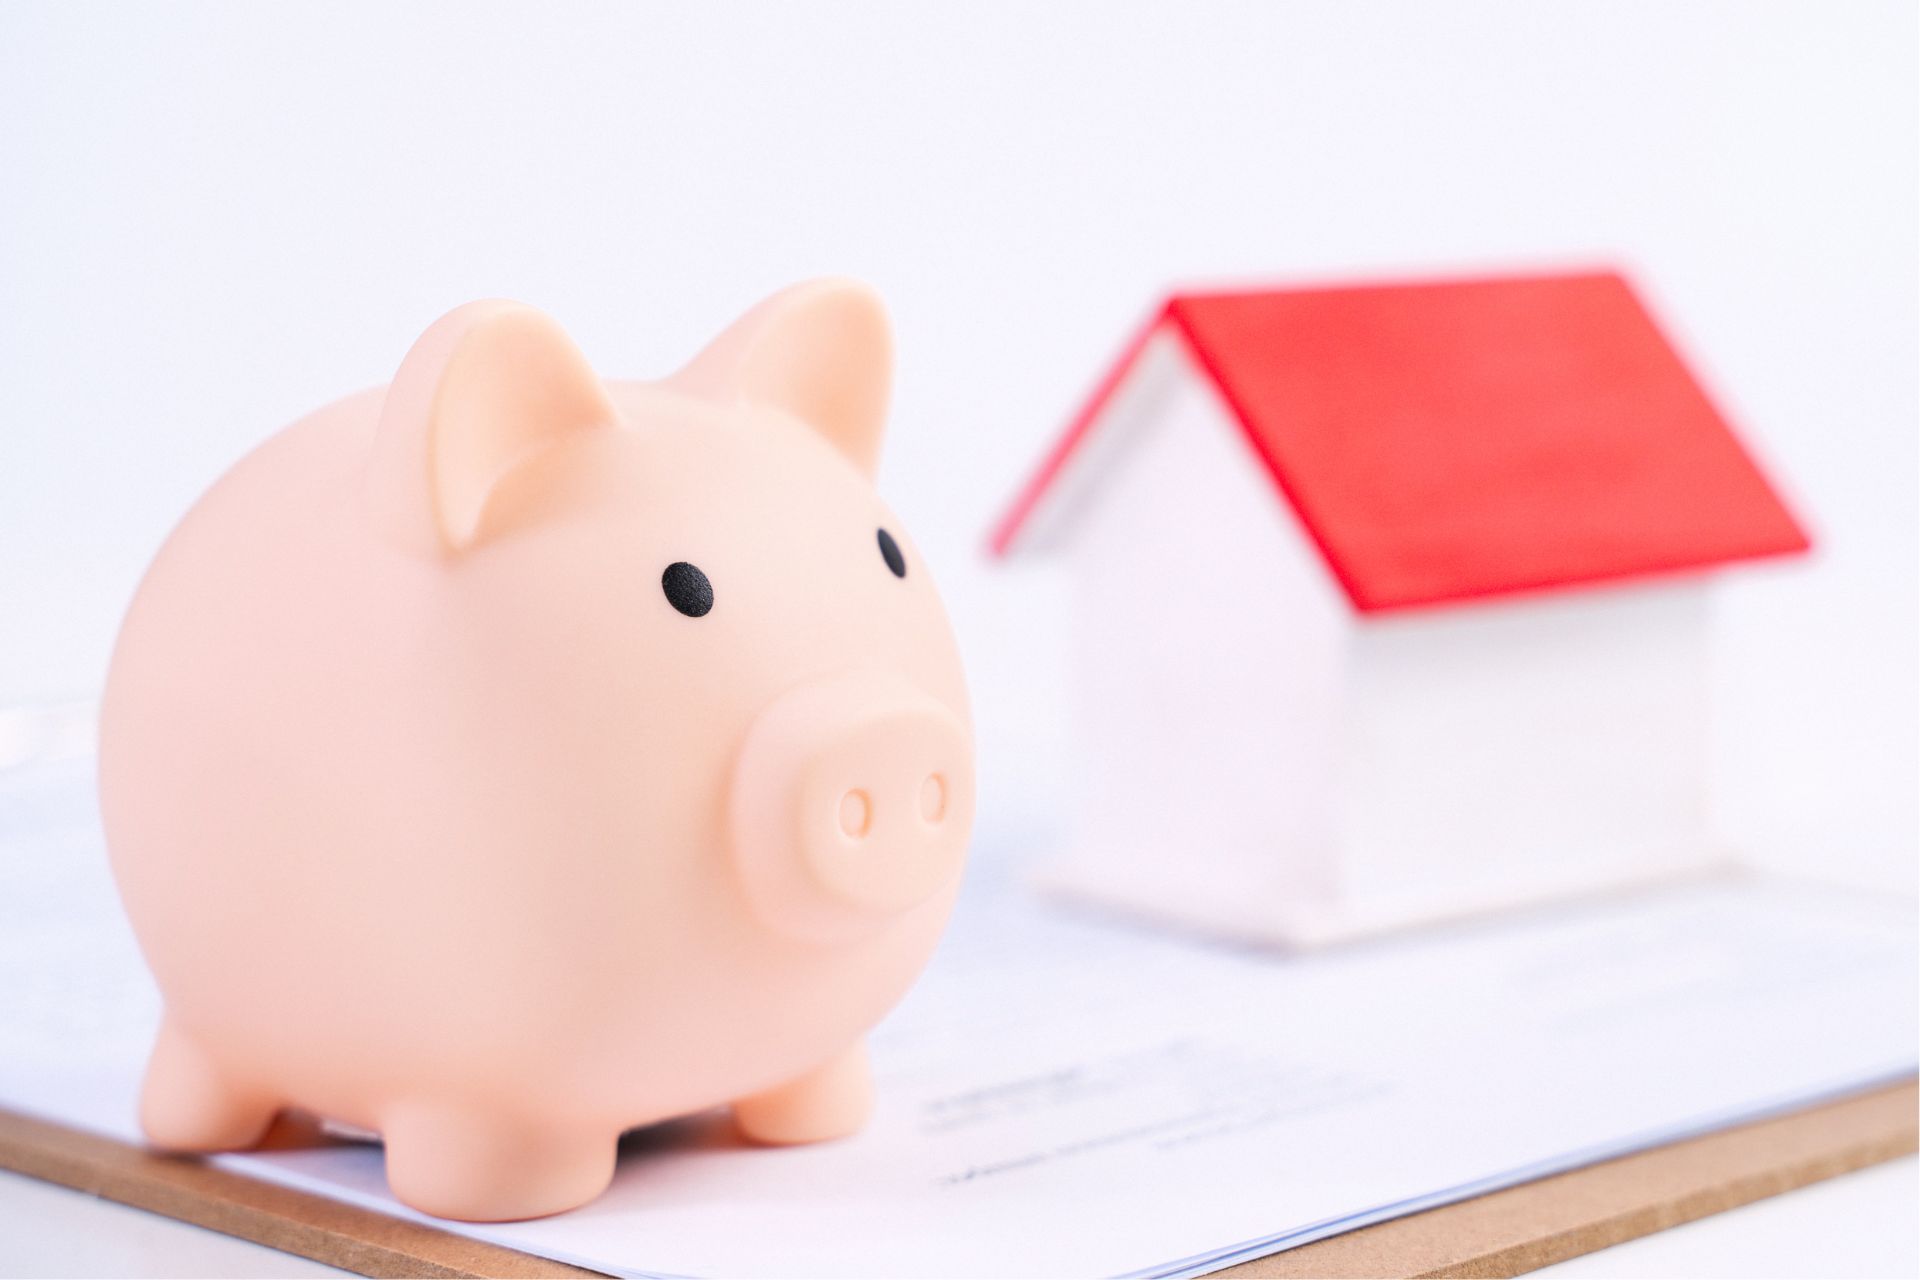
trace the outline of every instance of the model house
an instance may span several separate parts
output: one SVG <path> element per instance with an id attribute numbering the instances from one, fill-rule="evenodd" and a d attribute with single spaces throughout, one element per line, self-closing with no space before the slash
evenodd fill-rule
<path id="1" fill-rule="evenodd" d="M 1051 878 L 1078 893 L 1235 935 L 1302 945 L 1434 918 L 1699 871 L 1720 859 L 1706 828 L 1710 577 L 1727 563 L 1806 550 L 1807 537 L 1636 294 L 1618 274 L 1600 273 L 1173 296 L 1126 350 L 995 530 L 996 553 L 1063 556 L 1073 591 L 1077 787 L 1071 845 Z"/>

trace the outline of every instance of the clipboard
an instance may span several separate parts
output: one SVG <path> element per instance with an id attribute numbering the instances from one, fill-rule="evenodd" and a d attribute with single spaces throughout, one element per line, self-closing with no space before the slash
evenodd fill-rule
<path id="1" fill-rule="evenodd" d="M 1215 1274 L 1247 1278 L 1509 1276 L 1527 1271 L 1920 1150 L 1920 1085 L 1909 1081 L 1604 1162 L 1360 1229 L 1228 1268 Z M 405 1277 L 581 1277 L 601 1274 L 246 1176 L 200 1160 L 156 1155 L 134 1146 L 0 1108 L 0 1166 L 365 1275 Z M 296 1144 L 312 1140 L 312 1133 L 287 1120 L 269 1136 L 269 1143 Z"/>

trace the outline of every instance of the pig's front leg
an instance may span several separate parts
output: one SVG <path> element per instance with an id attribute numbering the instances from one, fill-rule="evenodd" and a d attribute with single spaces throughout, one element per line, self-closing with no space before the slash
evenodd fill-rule
<path id="1" fill-rule="evenodd" d="M 737 1125 L 747 1137 L 757 1142 L 779 1145 L 809 1143 L 848 1136 L 862 1128 L 872 1109 L 872 1086 L 864 1043 L 857 1043 L 832 1060 L 778 1087 L 732 1103 Z"/>
<path id="2" fill-rule="evenodd" d="M 411 1207 L 437 1216 L 472 1221 L 507 1221 L 545 1216 L 580 1206 L 604 1192 L 613 1175 L 618 1135 L 602 1129 L 572 1129 L 548 1116 L 509 1115 L 499 1106 L 416 1103 L 399 1105 L 382 1118 L 388 1182 L 395 1196 Z"/>
<path id="3" fill-rule="evenodd" d="M 202 1152 L 244 1149 L 256 1145 L 279 1110 L 279 1103 L 267 1094 L 240 1084 L 191 1038 L 169 1022 L 163 1021 L 149 1062 L 141 1094 L 140 1109 L 141 1126 L 153 1143 L 168 1150 Z"/>

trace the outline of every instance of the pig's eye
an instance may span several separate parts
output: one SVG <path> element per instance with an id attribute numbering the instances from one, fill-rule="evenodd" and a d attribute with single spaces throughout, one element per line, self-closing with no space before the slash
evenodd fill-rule
<path id="1" fill-rule="evenodd" d="M 904 578 L 906 574 L 906 564 L 902 551 L 893 536 L 884 528 L 877 530 L 877 540 L 881 555 L 890 571 L 898 578 Z"/>
<path id="2" fill-rule="evenodd" d="M 697 618 L 705 615 L 712 609 L 714 598 L 712 584 L 702 570 L 688 562 L 676 562 L 669 565 L 663 573 L 661 583 L 664 594 L 673 607 L 684 615 Z"/>

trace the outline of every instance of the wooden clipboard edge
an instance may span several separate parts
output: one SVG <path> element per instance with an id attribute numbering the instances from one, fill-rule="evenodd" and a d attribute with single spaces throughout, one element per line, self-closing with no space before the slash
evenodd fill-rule
<path id="1" fill-rule="evenodd" d="M 1239 1264 L 1214 1274 L 1248 1278 L 1466 1277 L 1511 1276 L 1903 1155 L 1920 1148 L 1920 1085 L 1909 1081 L 1563 1173 Z M 600 1276 L 594 1272 L 236 1173 L 199 1160 L 159 1156 L 135 1146 L 0 1108 L 0 1168 L 5 1168 L 369 1276 L 546 1278 Z"/>
<path id="2" fill-rule="evenodd" d="M 1920 1087 L 1911 1077 L 1904 1082 L 1599 1163 L 1245 1262 L 1214 1274 L 1263 1280 L 1303 1277 L 1343 1280 L 1361 1277 L 1501 1277 L 1517 1275 L 1920 1150 Z"/>

